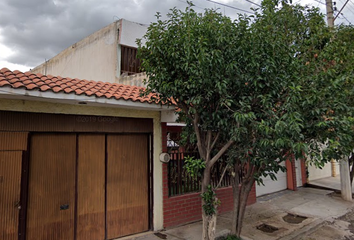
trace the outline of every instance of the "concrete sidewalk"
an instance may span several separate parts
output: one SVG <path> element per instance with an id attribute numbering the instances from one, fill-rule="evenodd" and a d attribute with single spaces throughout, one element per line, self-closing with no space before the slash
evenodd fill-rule
<path id="1" fill-rule="evenodd" d="M 308 185 L 316 187 L 315 186 L 328 189 L 329 190 L 341 191 L 341 186 L 340 177 L 339 175 L 335 177 L 327 177 L 310 181 Z M 352 191 L 354 194 L 354 184 L 352 187 Z"/>
<path id="2" fill-rule="evenodd" d="M 297 192 L 287 190 L 273 194 L 258 198 L 256 204 L 247 207 L 244 222 L 242 233 L 243 239 L 250 240 L 271 240 L 280 239 L 285 240 L 298 239 L 318 229 L 323 223 L 332 221 L 341 216 L 354 209 L 354 203 L 345 201 L 331 191 L 311 188 L 300 188 Z M 157 232 L 150 232 L 123 238 L 119 240 L 158 240 L 162 239 L 175 240 L 197 240 L 201 239 L 201 222 L 197 222 L 182 226 Z M 232 213 L 227 213 L 219 216 L 217 222 L 217 236 L 224 236 L 228 234 L 231 227 L 231 219 Z M 275 232 L 265 232 L 258 229 L 263 226 L 266 231 L 273 229 Z M 298 222 L 294 223 L 286 222 L 282 217 L 291 222 Z M 293 214 L 290 216 L 286 215 Z"/>

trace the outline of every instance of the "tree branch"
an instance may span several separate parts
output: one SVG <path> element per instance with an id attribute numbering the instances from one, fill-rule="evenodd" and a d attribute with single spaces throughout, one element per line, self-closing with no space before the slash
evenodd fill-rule
<path id="1" fill-rule="evenodd" d="M 178 105 L 182 110 L 183 108 L 183 110 L 190 119 L 192 120 L 194 119 L 192 115 L 189 113 L 189 109 L 187 104 L 185 102 L 182 102 L 178 103 Z"/>
<path id="2" fill-rule="evenodd" d="M 223 179 L 225 174 L 228 167 L 229 166 L 226 166 L 222 174 L 217 186 L 213 189 L 215 190 L 218 189 Z"/>
<path id="3" fill-rule="evenodd" d="M 206 136 L 206 161 L 209 161 L 210 158 L 211 148 L 210 149 L 211 143 L 212 131 L 210 130 L 208 130 Z"/>
<path id="4" fill-rule="evenodd" d="M 230 139 L 219 151 L 210 161 L 209 163 L 211 167 L 212 166 L 215 164 L 215 163 L 226 151 L 234 142 L 234 141 Z"/>
<path id="5" fill-rule="evenodd" d="M 198 124 L 199 124 L 199 116 L 196 112 L 194 115 L 194 117 L 189 113 L 189 109 L 187 104 L 184 102 L 180 102 L 179 105 L 190 119 L 191 119 L 193 123 L 193 127 L 197 138 L 197 144 L 198 150 L 202 159 L 206 160 L 206 156 L 205 152 L 203 139 L 202 139 L 200 131 Z"/>
<path id="6" fill-rule="evenodd" d="M 210 148 L 213 149 L 220 135 L 220 132 L 218 132 L 215 138 L 214 139 L 214 140 Z"/>
<path id="7" fill-rule="evenodd" d="M 199 127 L 198 125 L 199 121 L 199 116 L 196 112 L 194 115 L 193 124 L 197 139 L 197 144 L 199 152 L 203 160 L 204 159 L 206 162 L 206 154 L 205 152 L 203 139 L 202 139 Z"/>

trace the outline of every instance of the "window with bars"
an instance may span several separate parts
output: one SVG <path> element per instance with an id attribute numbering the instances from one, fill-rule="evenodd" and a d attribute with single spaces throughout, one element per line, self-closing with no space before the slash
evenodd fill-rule
<path id="1" fill-rule="evenodd" d="M 137 48 L 130 47 L 126 46 L 121 46 L 121 76 L 128 75 L 136 74 L 141 72 L 140 67 L 141 67 L 141 63 L 139 59 L 137 59 Z"/>

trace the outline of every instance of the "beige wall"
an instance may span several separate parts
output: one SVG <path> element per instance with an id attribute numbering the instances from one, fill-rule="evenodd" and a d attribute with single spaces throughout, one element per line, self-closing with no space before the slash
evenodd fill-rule
<path id="1" fill-rule="evenodd" d="M 46 75 L 50 75 L 107 82 L 115 82 L 120 83 L 124 82 L 129 85 L 136 85 L 141 86 L 142 82 L 139 76 L 133 80 L 129 79 L 120 79 L 121 51 L 121 45 L 123 45 L 137 48 L 136 39 L 138 38 L 142 38 L 146 32 L 148 25 L 141 24 L 121 19 L 101 29 L 64 50 L 54 57 L 42 64 L 32 70 L 33 73 L 40 73 Z M 138 82 L 134 80 L 138 78 Z"/>
<path id="2" fill-rule="evenodd" d="M 142 39 L 142 42 L 144 45 L 145 41 L 142 38 L 145 34 L 147 30 L 148 26 L 149 25 L 128 21 L 124 19 L 121 19 L 121 26 L 120 33 L 119 44 L 136 48 L 139 46 L 136 43 L 136 39 L 138 38 Z"/>
<path id="3" fill-rule="evenodd" d="M 308 165 L 309 179 L 308 177 L 309 181 L 310 181 L 323 178 L 330 177 L 332 176 L 332 169 L 330 161 L 329 163 L 326 163 L 325 166 L 321 169 L 314 166 Z M 335 162 L 336 174 L 337 175 L 341 174 L 340 173 L 339 168 L 340 168 L 338 162 Z"/>
<path id="4" fill-rule="evenodd" d="M 117 49 L 118 35 L 117 37 L 119 22 L 114 22 L 69 47 L 51 59 L 32 70 L 32 72 L 41 74 L 66 77 L 100 81 L 107 82 L 115 82 L 115 77 L 117 62 Z"/>
<path id="5" fill-rule="evenodd" d="M 154 191 L 153 195 L 154 201 L 153 218 L 153 226 L 154 230 L 159 230 L 163 228 L 163 211 L 162 179 L 162 164 L 159 160 L 159 156 L 162 151 L 161 114 L 159 111 L 154 111 L 134 110 L 115 108 L 101 107 L 97 107 L 77 105 L 50 103 L 37 101 L 17 100 L 0 99 L 0 110 L 47 113 L 87 115 L 124 117 L 143 118 L 152 118 L 154 123 L 153 142 L 153 154 L 154 156 L 153 161 L 154 185 L 153 187 Z"/>

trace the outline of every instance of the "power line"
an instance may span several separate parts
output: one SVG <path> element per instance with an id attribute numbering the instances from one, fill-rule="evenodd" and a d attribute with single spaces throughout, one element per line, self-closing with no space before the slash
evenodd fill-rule
<path id="1" fill-rule="evenodd" d="M 244 0 L 259 7 L 261 7 L 261 5 L 256 3 L 249 0 Z"/>
<path id="2" fill-rule="evenodd" d="M 206 1 L 214 3 L 220 5 L 234 9 L 240 11 L 245 12 L 251 14 L 253 14 L 253 12 L 245 10 L 235 7 L 225 4 L 210 0 L 206 0 Z"/>
<path id="3" fill-rule="evenodd" d="M 193 3 L 193 7 L 195 7 L 203 10 L 204 9 L 206 8 L 203 8 L 196 5 Z M 178 1 L 183 3 L 188 4 L 187 2 L 182 0 L 178 0 Z"/>
<path id="4" fill-rule="evenodd" d="M 326 4 L 318 0 L 313 0 L 316 2 L 320 4 L 326 5 Z"/>
<path id="5" fill-rule="evenodd" d="M 349 10 L 354 14 L 353 8 L 354 9 L 350 4 L 348 4 L 347 7 L 348 11 Z M 344 3 L 342 2 L 344 1 L 340 0 L 341 3 Z M 349 3 L 353 3 L 350 1 L 349 1 Z"/>
<path id="6" fill-rule="evenodd" d="M 335 20 L 342 11 L 349 1 L 350 0 L 347 0 L 337 14 L 334 19 Z M 342 13 L 342 15 L 343 15 L 343 14 Z"/>
<path id="7" fill-rule="evenodd" d="M 348 23 L 352 25 L 352 23 L 345 17 L 343 13 L 341 13 L 342 17 L 347 21 L 348 21 Z"/>
<path id="8" fill-rule="evenodd" d="M 354 7 L 353 7 L 350 5 L 346 6 L 348 7 L 348 11 L 349 9 L 354 15 L 354 10 L 353 12 Z M 354 5 L 354 3 L 350 0 L 349 3 Z"/>

